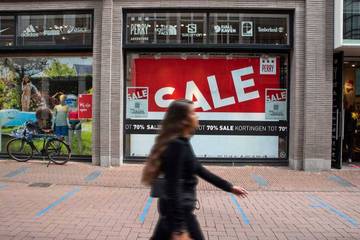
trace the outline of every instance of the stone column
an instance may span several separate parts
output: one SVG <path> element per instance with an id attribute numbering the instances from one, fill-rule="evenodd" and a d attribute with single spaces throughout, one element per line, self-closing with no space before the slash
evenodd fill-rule
<path id="1" fill-rule="evenodd" d="M 111 135 L 115 133 L 112 132 L 111 119 L 111 98 L 110 91 L 111 93 L 112 75 L 112 53 L 113 49 L 112 42 L 113 20 L 113 0 L 103 0 L 102 16 L 101 27 L 101 56 L 100 93 L 100 120 L 99 124 L 100 130 L 100 166 L 108 167 L 111 166 Z"/>
<path id="2" fill-rule="evenodd" d="M 327 170 L 331 168 L 331 130 L 332 108 L 332 72 L 330 66 L 333 60 L 332 53 L 333 45 L 327 46 L 333 37 L 331 29 L 333 25 L 333 21 L 331 21 L 331 10 L 333 7 L 333 1 L 317 0 L 307 0 L 305 8 L 305 74 L 304 109 L 304 141 L 303 145 L 304 159 L 303 167 L 305 171 L 316 171 Z"/>

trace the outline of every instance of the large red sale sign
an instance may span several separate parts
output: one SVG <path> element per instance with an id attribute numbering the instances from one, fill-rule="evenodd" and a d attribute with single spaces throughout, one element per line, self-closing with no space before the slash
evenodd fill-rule
<path id="1" fill-rule="evenodd" d="M 279 58 L 275 57 L 264 58 L 256 57 L 229 59 L 222 57 L 210 59 L 197 59 L 167 58 L 157 59 L 153 58 L 135 59 L 132 68 L 132 86 L 144 87 L 148 87 L 149 112 L 164 112 L 173 99 L 187 98 L 194 101 L 197 112 L 220 112 L 255 113 L 265 113 L 266 88 L 280 88 L 280 82 L 279 78 L 280 66 Z"/>

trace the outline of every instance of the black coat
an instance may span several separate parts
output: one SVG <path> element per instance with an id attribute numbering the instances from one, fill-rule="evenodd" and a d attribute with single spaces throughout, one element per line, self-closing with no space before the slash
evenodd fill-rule
<path id="1" fill-rule="evenodd" d="M 166 206 L 161 212 L 167 216 L 170 226 L 171 232 L 180 231 L 184 229 L 184 213 L 187 211 L 193 211 L 195 207 L 196 197 L 196 186 L 198 182 L 197 175 L 217 187 L 225 191 L 230 192 L 232 188 L 232 184 L 210 172 L 210 171 L 203 167 L 201 163 L 196 158 L 189 141 L 187 138 L 178 138 L 171 141 L 162 155 L 161 160 L 161 169 L 166 179 L 165 190 L 166 199 L 160 199 L 160 202 L 166 202 Z"/>

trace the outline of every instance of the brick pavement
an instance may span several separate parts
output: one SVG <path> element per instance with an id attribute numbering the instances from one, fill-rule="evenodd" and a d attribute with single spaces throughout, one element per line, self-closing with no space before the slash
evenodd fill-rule
<path id="1" fill-rule="evenodd" d="M 0 161 L 0 240 L 15 239 L 135 239 L 149 239 L 157 219 L 156 200 L 153 200 L 143 224 L 140 219 L 148 198 L 148 190 L 139 184 L 139 177 L 141 173 L 141 165 L 128 164 L 118 168 L 101 168 L 82 163 L 69 163 L 64 166 L 51 165 L 48 169 L 45 162 L 18 163 L 11 161 Z M 290 170 L 285 167 L 273 167 L 251 166 L 240 167 L 208 166 L 211 170 L 237 184 L 241 184 L 251 191 L 248 199 L 236 199 L 239 205 L 235 203 L 229 194 L 219 191 L 202 181 L 199 187 L 198 196 L 202 207 L 196 213 L 207 239 L 221 240 L 226 239 L 330 239 L 360 239 L 360 169 L 349 169 L 317 173 L 308 173 Z M 54 184 L 47 188 L 29 187 L 29 183 L 48 182 Z M 27 170 L 12 177 L 4 177 L 22 167 L 27 167 Z M 100 176 L 85 182 L 85 178 L 95 171 L 100 171 Z M 266 186 L 261 186 L 254 180 L 254 176 L 259 176 L 266 180 Z M 343 185 L 330 179 L 332 175 L 350 183 L 350 185 Z"/>

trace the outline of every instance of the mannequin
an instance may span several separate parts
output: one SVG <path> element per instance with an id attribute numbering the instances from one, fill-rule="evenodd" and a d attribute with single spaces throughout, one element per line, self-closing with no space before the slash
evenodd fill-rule
<path id="1" fill-rule="evenodd" d="M 22 84 L 22 94 L 21 99 L 22 107 L 22 111 L 29 111 L 31 98 L 31 83 L 28 77 L 26 75 L 23 79 Z"/>
<path id="2" fill-rule="evenodd" d="M 66 96 L 67 95 L 62 95 L 59 97 L 60 103 L 54 107 L 53 118 L 53 128 L 56 135 L 60 137 L 64 137 L 66 142 L 69 143 L 68 133 L 70 124 L 69 123 L 68 114 L 69 110 L 67 105 L 65 104 Z"/>
<path id="3" fill-rule="evenodd" d="M 82 134 L 81 136 L 82 130 L 82 123 L 78 116 L 77 97 L 77 96 L 70 94 L 69 96 L 68 94 L 66 101 L 65 101 L 69 108 L 69 112 L 68 115 L 70 125 L 69 130 L 69 135 L 70 147 L 73 144 L 75 139 L 77 140 L 77 152 L 78 154 L 82 154 Z"/>
<path id="4" fill-rule="evenodd" d="M 29 111 L 30 109 L 30 107 L 31 99 L 34 91 L 34 96 L 39 100 L 41 99 L 41 95 L 37 88 L 32 84 L 28 76 L 26 76 L 28 75 L 24 76 L 21 86 L 22 94 L 21 99 L 22 111 Z"/>

